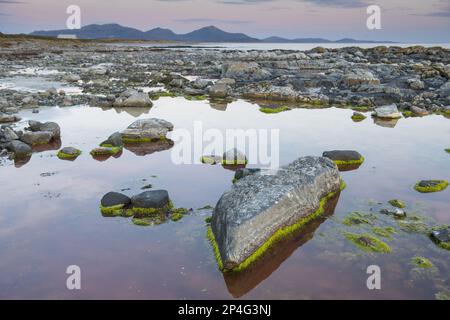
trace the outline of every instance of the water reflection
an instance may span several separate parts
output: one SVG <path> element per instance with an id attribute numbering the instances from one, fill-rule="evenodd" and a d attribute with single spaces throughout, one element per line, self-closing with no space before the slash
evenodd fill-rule
<path id="1" fill-rule="evenodd" d="M 333 214 L 338 202 L 340 195 L 340 191 L 325 204 L 324 213 L 320 218 L 315 219 L 296 232 L 288 238 L 280 241 L 258 260 L 254 265 L 242 272 L 232 272 L 224 273 L 224 279 L 229 292 L 234 298 L 239 298 L 250 292 L 279 268 L 281 264 L 289 258 L 294 252 L 313 238 L 316 230 Z"/>
<path id="2" fill-rule="evenodd" d="M 156 142 L 142 143 L 133 143 L 125 144 L 124 147 L 127 150 L 133 153 L 137 156 L 143 156 L 150 155 L 154 153 L 163 151 L 168 150 L 174 146 L 174 142 L 172 140 L 168 139 L 164 139 Z"/>
<path id="3" fill-rule="evenodd" d="M 373 119 L 375 124 L 382 127 L 389 128 L 395 128 L 399 120 L 400 119 L 385 119 L 374 117 Z"/>

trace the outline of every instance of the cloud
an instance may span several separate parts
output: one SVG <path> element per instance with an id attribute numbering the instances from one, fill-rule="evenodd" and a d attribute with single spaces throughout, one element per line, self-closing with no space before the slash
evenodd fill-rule
<path id="1" fill-rule="evenodd" d="M 252 21 L 244 20 L 228 20 L 220 19 L 200 18 L 187 18 L 185 19 L 175 19 L 174 21 L 182 23 L 214 23 L 233 24 L 247 24 L 251 22 Z"/>

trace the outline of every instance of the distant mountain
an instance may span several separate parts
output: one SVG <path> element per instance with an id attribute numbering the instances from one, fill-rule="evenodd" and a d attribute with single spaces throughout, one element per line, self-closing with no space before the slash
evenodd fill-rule
<path id="1" fill-rule="evenodd" d="M 274 43 L 368 43 L 383 43 L 379 41 L 370 41 L 358 40 L 346 38 L 336 41 L 320 38 L 308 38 L 288 39 L 280 37 L 272 37 L 261 39 L 254 38 L 242 33 L 232 33 L 224 31 L 214 26 L 209 26 L 184 34 L 175 34 L 171 29 L 155 28 L 145 32 L 134 28 L 126 27 L 116 24 L 91 24 L 76 30 L 66 30 L 36 31 L 29 34 L 35 36 L 43 36 L 56 37 L 62 35 L 75 35 L 81 39 L 118 39 L 141 40 L 162 40 L 173 41 L 196 42 L 242 42 L 249 43 L 253 42 Z"/>

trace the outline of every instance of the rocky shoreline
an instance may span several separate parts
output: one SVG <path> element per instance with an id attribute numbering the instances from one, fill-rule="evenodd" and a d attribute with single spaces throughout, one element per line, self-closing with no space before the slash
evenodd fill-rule
<path id="1" fill-rule="evenodd" d="M 50 89 L 32 93 L 6 88 L 0 89 L 0 113 L 13 114 L 21 108 L 35 108 L 39 106 L 67 106 L 83 104 L 106 107 L 151 107 L 153 101 L 161 95 L 180 96 L 224 102 L 239 98 L 290 105 L 294 107 L 321 107 L 336 106 L 370 110 L 376 107 L 393 104 L 408 115 L 424 115 L 431 112 L 450 113 L 450 50 L 438 47 L 427 48 L 419 46 L 405 48 L 381 46 L 369 49 L 354 47 L 338 49 L 315 48 L 307 51 L 277 50 L 232 50 L 193 48 L 172 48 L 141 47 L 136 44 L 126 46 L 98 42 L 59 40 L 39 40 L 33 39 L 18 41 L 8 38 L 0 38 L 0 57 L 3 62 L 0 71 L 0 79 L 6 80 L 17 76 L 28 77 L 43 75 L 47 79 L 78 87 L 81 92 L 68 94 L 63 90 Z M 165 93 L 156 93 L 145 88 L 160 87 Z"/>

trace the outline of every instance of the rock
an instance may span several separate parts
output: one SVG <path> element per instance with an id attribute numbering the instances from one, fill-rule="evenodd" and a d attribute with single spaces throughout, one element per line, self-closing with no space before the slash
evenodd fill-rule
<path id="1" fill-rule="evenodd" d="M 245 155 L 237 149 L 235 148 L 227 151 L 223 154 L 222 160 L 222 164 L 225 165 L 246 165 L 247 163 L 247 159 Z"/>
<path id="2" fill-rule="evenodd" d="M 52 132 L 46 131 L 39 131 L 35 132 L 24 132 L 22 136 L 21 135 L 20 140 L 30 145 L 34 145 L 47 144 L 52 140 L 53 136 Z"/>
<path id="3" fill-rule="evenodd" d="M 196 89 L 204 89 L 209 85 L 211 84 L 211 81 L 204 79 L 198 78 L 192 83 L 192 87 Z"/>
<path id="4" fill-rule="evenodd" d="M 399 208 L 392 208 L 386 209 L 388 208 L 384 208 L 380 210 L 380 213 L 388 215 L 392 215 L 396 217 L 403 218 L 401 217 L 406 217 L 406 212 L 403 210 Z"/>
<path id="5" fill-rule="evenodd" d="M 364 158 L 359 152 L 350 150 L 335 150 L 331 151 L 325 151 L 322 156 L 330 159 L 337 164 L 360 164 L 364 162 Z"/>
<path id="6" fill-rule="evenodd" d="M 148 95 L 148 94 L 140 92 L 133 92 L 132 95 L 126 98 L 122 97 L 117 98 L 113 105 L 115 106 L 113 107 L 131 107 L 144 108 L 148 108 L 153 106 L 153 104 Z"/>
<path id="7" fill-rule="evenodd" d="M 416 106 L 412 106 L 411 105 L 410 110 L 413 114 L 413 115 L 418 116 L 425 116 L 429 114 L 430 113 L 426 110 L 422 108 Z"/>
<path id="8" fill-rule="evenodd" d="M 236 84 L 236 81 L 234 79 L 228 78 L 223 78 L 219 80 L 214 84 L 221 84 L 226 85 L 232 87 Z"/>
<path id="9" fill-rule="evenodd" d="M 150 191 L 147 191 L 139 194 L 131 198 L 131 202 L 134 208 L 146 208 L 144 209 L 154 208 L 158 209 L 163 208 L 169 206 L 170 201 L 169 196 L 167 191 L 163 190 L 154 190 Z"/>
<path id="10" fill-rule="evenodd" d="M 366 116 L 363 114 L 359 112 L 354 112 L 351 118 L 356 122 L 362 121 L 362 120 L 366 119 Z"/>
<path id="11" fill-rule="evenodd" d="M 17 134 L 9 127 L 5 127 L 3 130 L 3 134 L 6 140 L 7 141 L 18 140 L 19 138 Z"/>
<path id="12" fill-rule="evenodd" d="M 71 147 L 66 147 L 62 149 L 57 153 L 58 158 L 65 160 L 72 160 L 76 159 L 80 154 L 81 156 L 81 151 L 75 148 Z"/>
<path id="13" fill-rule="evenodd" d="M 401 113 L 398 110 L 396 105 L 394 104 L 390 104 L 392 105 L 388 105 L 376 108 L 374 111 L 373 116 L 384 119 L 398 119 L 402 117 Z"/>
<path id="14" fill-rule="evenodd" d="M 15 158 L 24 158 L 29 156 L 32 154 L 32 150 L 30 146 L 18 140 L 13 140 L 7 145 L 7 149 L 12 152 L 14 153 Z"/>
<path id="15" fill-rule="evenodd" d="M 29 120 L 29 129 L 33 132 L 38 132 L 42 131 L 46 132 L 50 132 L 52 136 L 52 138 L 59 139 L 61 135 L 61 131 L 59 126 L 57 123 L 53 122 L 48 122 L 42 123 L 38 121 Z"/>
<path id="16" fill-rule="evenodd" d="M 235 172 L 234 181 L 237 181 L 247 176 L 259 173 L 261 172 L 261 169 L 257 168 L 240 168 Z"/>
<path id="17" fill-rule="evenodd" d="M 353 86 L 368 85 L 366 84 L 374 85 L 378 85 L 380 84 L 380 80 L 375 77 L 370 71 L 360 69 L 356 69 L 350 73 L 348 73 L 344 76 L 343 80 L 344 84 L 351 87 Z"/>
<path id="18" fill-rule="evenodd" d="M 148 119 L 144 119 L 138 120 L 131 124 L 126 130 L 122 131 L 122 139 L 124 143 L 143 142 L 147 142 L 158 141 L 162 139 L 166 139 L 166 136 L 168 132 L 173 130 L 173 124 L 167 121 L 161 119 L 153 118 Z"/>
<path id="19" fill-rule="evenodd" d="M 446 189 L 449 183 L 445 180 L 423 180 L 418 182 L 415 186 L 415 190 L 422 193 L 426 193 L 437 192 L 442 191 Z"/>
<path id="20" fill-rule="evenodd" d="M 404 201 L 397 199 L 393 199 L 388 201 L 389 203 L 390 204 L 395 207 L 400 208 L 402 209 L 406 207 L 406 203 L 405 205 Z"/>
<path id="21" fill-rule="evenodd" d="M 121 147 L 123 146 L 122 135 L 120 132 L 116 132 L 114 133 L 108 137 L 108 139 L 104 141 L 100 144 L 100 146 L 105 147 Z"/>
<path id="22" fill-rule="evenodd" d="M 295 225 L 299 227 L 306 221 L 321 214 L 321 209 L 326 199 L 340 190 L 342 181 L 336 166 L 330 159 L 319 157 L 302 157 L 286 167 L 281 168 L 272 175 L 265 175 L 255 174 L 240 180 L 233 185 L 231 189 L 223 194 L 216 206 L 212 218 L 211 227 L 213 239 L 220 256 L 219 264 L 224 269 L 238 269 L 246 265 L 242 263 L 258 258 L 252 255 L 273 237 L 278 237 L 277 232 L 282 228 Z"/>
<path id="23" fill-rule="evenodd" d="M 111 156 L 119 154 L 121 151 L 122 153 L 122 148 L 120 147 L 100 147 L 93 149 L 90 153 L 93 157 L 100 156 Z"/>
<path id="24" fill-rule="evenodd" d="M 220 163 L 222 158 L 219 156 L 209 155 L 205 155 L 207 156 L 202 156 L 201 161 L 201 162 L 205 164 L 214 165 Z"/>
<path id="25" fill-rule="evenodd" d="M 229 88 L 228 85 L 224 84 L 215 84 L 209 88 L 209 95 L 214 98 L 226 98 L 228 95 Z"/>
<path id="26" fill-rule="evenodd" d="M 0 123 L 7 123 L 16 122 L 20 120 L 16 116 L 12 115 L 8 115 L 6 114 L 0 113 Z"/>
<path id="27" fill-rule="evenodd" d="M 411 89 L 416 90 L 422 90 L 426 87 L 425 86 L 424 82 L 418 79 L 410 79 L 407 81 Z"/>
<path id="28" fill-rule="evenodd" d="M 101 206 L 106 208 L 111 207 L 119 206 L 124 207 L 130 205 L 131 201 L 131 199 L 127 196 L 123 194 L 115 192 L 109 192 L 102 197 L 101 202 Z"/>
<path id="29" fill-rule="evenodd" d="M 436 230 L 433 230 L 430 235 L 430 236 L 434 242 L 435 241 L 438 244 L 446 244 L 447 248 L 450 249 L 450 226 L 445 226 L 447 227 L 441 227 Z"/>
<path id="30" fill-rule="evenodd" d="M 232 62 L 223 66 L 222 71 L 222 78 L 231 78 L 238 81 L 256 81 L 263 80 L 267 79 L 271 77 L 271 73 L 267 70 L 263 69 L 255 62 Z"/>
<path id="31" fill-rule="evenodd" d="M 77 82 L 81 80 L 80 76 L 76 74 L 68 74 L 64 76 L 63 80 L 67 81 L 68 82 Z"/>

